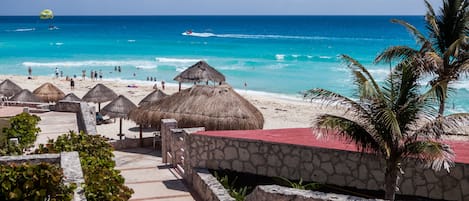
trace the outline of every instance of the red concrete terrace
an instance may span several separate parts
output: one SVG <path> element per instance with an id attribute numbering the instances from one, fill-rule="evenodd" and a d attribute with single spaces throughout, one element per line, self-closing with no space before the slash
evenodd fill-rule
<path id="1" fill-rule="evenodd" d="M 357 152 L 356 146 L 352 143 L 331 137 L 318 139 L 314 134 L 310 128 L 289 128 L 287 129 L 257 130 L 209 131 L 198 132 L 194 134 L 209 136 L 232 138 L 257 140 L 262 141 L 307 146 L 318 147 L 330 149 L 353 151 Z M 469 141 L 444 141 L 451 146 L 455 153 L 455 162 L 469 164 Z"/>

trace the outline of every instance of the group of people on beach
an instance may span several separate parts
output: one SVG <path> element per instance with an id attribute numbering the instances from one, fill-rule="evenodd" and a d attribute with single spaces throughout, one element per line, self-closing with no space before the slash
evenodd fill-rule
<path id="1" fill-rule="evenodd" d="M 98 79 L 98 75 L 100 80 L 102 80 L 103 77 L 102 70 L 96 71 L 91 70 L 90 75 L 91 80 L 95 81 L 95 80 L 97 81 Z M 86 75 L 86 70 L 83 70 L 83 74 Z"/>
<path id="2" fill-rule="evenodd" d="M 102 70 L 96 71 L 98 70 L 91 70 L 90 73 L 90 77 L 92 81 L 98 80 L 98 77 L 101 81 L 102 80 L 103 76 Z M 70 81 L 70 86 L 72 90 L 74 89 L 75 85 L 74 77 L 76 80 L 77 76 L 76 74 L 72 77 L 66 76 L 66 81 Z M 55 75 L 55 78 L 63 77 L 63 71 L 59 70 L 57 66 L 54 71 Z M 28 70 L 28 79 L 32 79 L 32 69 L 29 65 Z M 156 77 L 147 76 L 147 81 L 157 81 Z M 113 70 L 120 73 L 121 71 L 121 66 L 115 66 Z M 86 80 L 86 70 L 82 70 L 82 80 Z M 165 90 L 165 82 L 163 79 L 161 82 L 161 86 L 162 90 Z M 155 89 L 159 88 L 158 87 L 156 83 L 153 87 Z M 136 76 L 135 72 L 133 76 Z"/>

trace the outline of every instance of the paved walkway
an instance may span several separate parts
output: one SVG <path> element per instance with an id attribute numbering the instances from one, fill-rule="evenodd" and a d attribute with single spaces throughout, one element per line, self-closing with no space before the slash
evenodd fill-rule
<path id="1" fill-rule="evenodd" d="M 116 168 L 120 170 L 125 179 L 126 185 L 133 189 L 135 193 L 132 196 L 131 201 L 193 201 L 195 200 L 182 181 L 181 177 L 170 167 L 162 163 L 162 159 L 159 152 L 150 148 L 137 148 L 124 150 L 114 151 L 116 164 Z M 47 143 L 48 139 L 55 139 L 60 135 L 66 133 L 70 130 L 78 130 L 77 126 L 75 113 L 57 112 L 46 112 L 48 113 L 36 114 L 42 118 L 38 125 L 41 129 L 37 139 L 35 145 Z M 118 126 L 116 123 L 112 126 Z"/>
<path id="2" fill-rule="evenodd" d="M 125 179 L 125 184 L 135 191 L 130 200 L 133 201 L 193 201 L 195 200 L 182 181 L 182 179 L 175 171 L 167 165 L 162 163 L 162 159 L 159 152 L 150 148 L 137 148 L 133 149 L 114 151 L 116 164 L 116 168 L 120 170 Z"/>
<path id="3" fill-rule="evenodd" d="M 34 113 L 34 114 L 40 117 L 42 121 L 39 121 L 38 126 L 41 130 L 41 131 L 38 135 L 35 143 L 35 147 L 38 147 L 39 144 L 46 144 L 49 139 L 55 139 L 59 136 L 67 133 L 71 130 L 78 131 L 77 121 L 75 113 L 65 112 L 48 112 L 44 113 L 38 113 L 40 114 Z"/>

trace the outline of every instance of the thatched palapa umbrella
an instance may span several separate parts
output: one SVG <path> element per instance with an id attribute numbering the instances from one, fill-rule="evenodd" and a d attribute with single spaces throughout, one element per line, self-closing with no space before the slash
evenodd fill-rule
<path id="1" fill-rule="evenodd" d="M 46 102 L 56 102 L 64 98 L 65 95 L 64 92 L 54 85 L 50 83 L 44 83 L 33 91 L 33 95 L 34 94 L 43 101 Z"/>
<path id="2" fill-rule="evenodd" d="M 102 110 L 102 114 L 106 115 L 112 118 L 120 118 L 120 125 L 119 134 L 121 140 L 122 138 L 122 118 L 128 118 L 128 114 L 133 110 L 137 108 L 137 106 L 123 95 L 120 95 L 110 103 L 103 108 Z"/>
<path id="3" fill-rule="evenodd" d="M 174 80 L 179 82 L 179 91 L 181 91 L 181 83 L 184 82 L 194 83 L 211 81 L 217 83 L 223 83 L 225 80 L 225 76 L 204 61 L 200 61 L 195 64 L 189 67 L 189 68 L 182 72 L 174 78 Z"/>
<path id="4" fill-rule="evenodd" d="M 155 102 L 163 98 L 169 96 L 160 90 L 157 89 L 155 90 L 142 99 L 138 105 L 141 105 L 150 103 Z"/>
<path id="5" fill-rule="evenodd" d="M 66 95 L 65 96 L 62 100 L 73 101 L 82 101 L 80 98 L 73 93 L 70 93 Z"/>
<path id="6" fill-rule="evenodd" d="M 18 93 L 23 89 L 17 85 L 17 84 L 12 81 L 8 79 L 7 79 L 0 83 L 0 94 L 2 94 L 7 97 L 10 97 Z"/>
<path id="7" fill-rule="evenodd" d="M 206 130 L 231 130 L 254 129 L 262 129 L 264 121 L 262 114 L 258 109 L 237 93 L 228 85 L 211 86 L 207 85 L 194 85 L 193 87 L 181 91 L 151 104 L 146 104 L 139 107 L 130 113 L 130 118 L 137 123 L 143 125 L 150 125 L 159 129 L 161 119 L 170 118 L 177 119 L 179 127 L 205 127 Z"/>
<path id="8" fill-rule="evenodd" d="M 91 102 L 98 103 L 98 111 L 100 111 L 100 103 L 104 102 L 111 101 L 118 97 L 118 96 L 115 92 L 104 85 L 102 84 L 97 84 L 89 91 L 83 96 L 82 100 L 87 102 Z"/>
<path id="9" fill-rule="evenodd" d="M 10 100 L 13 101 L 30 102 L 43 102 L 42 100 L 28 90 L 27 89 L 23 89 L 18 93 L 13 96 Z"/>

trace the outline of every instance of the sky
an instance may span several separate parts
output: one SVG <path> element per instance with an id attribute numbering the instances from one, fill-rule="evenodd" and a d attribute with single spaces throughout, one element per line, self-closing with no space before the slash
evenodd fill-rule
<path id="1" fill-rule="evenodd" d="M 19 15 L 38 15 L 40 11 L 47 8 L 52 9 L 55 16 L 66 15 L 424 15 L 426 9 L 423 0 L 0 0 L 0 16 Z M 428 0 L 435 8 L 440 6 L 442 0 Z"/>

